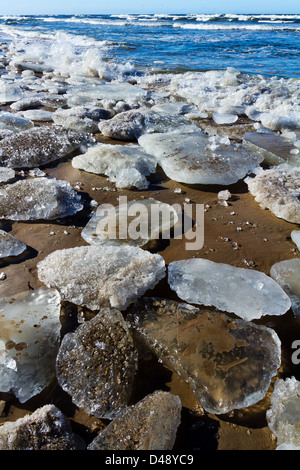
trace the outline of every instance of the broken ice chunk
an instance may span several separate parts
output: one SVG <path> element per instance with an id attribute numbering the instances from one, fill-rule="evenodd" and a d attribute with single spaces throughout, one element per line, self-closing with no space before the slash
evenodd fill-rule
<path id="1" fill-rule="evenodd" d="M 62 298 L 78 305 L 86 306 L 92 310 L 96 310 L 105 306 L 112 306 L 121 310 L 125 308 L 148 290 L 153 288 L 165 275 L 165 262 L 159 254 L 152 254 L 140 248 L 126 245 L 118 246 L 98 245 L 96 246 L 85 246 L 55 251 L 49 255 L 37 265 L 39 279 L 49 287 L 55 287 L 60 291 Z"/>
<path id="2" fill-rule="evenodd" d="M 146 244 L 151 240 L 158 239 L 162 232 L 169 231 L 176 223 L 178 219 L 177 211 L 171 206 L 151 198 L 142 200 L 135 200 L 109 208 L 105 205 L 100 205 L 95 213 L 81 232 L 81 236 L 91 245 L 97 245 L 106 244 L 115 245 L 126 244 L 138 246 L 142 246 Z"/>
<path id="3" fill-rule="evenodd" d="M 0 219 L 21 220 L 30 220 L 53 219 L 59 218 L 74 214 L 83 208 L 80 196 L 67 181 L 48 179 L 44 177 L 37 177 L 37 178 L 26 180 L 21 180 L 16 183 L 0 186 Z"/>
<path id="4" fill-rule="evenodd" d="M 233 114 L 214 113 L 213 113 L 213 115 L 212 117 L 216 124 L 232 124 L 236 122 L 238 118 L 238 116 Z"/>
<path id="5" fill-rule="evenodd" d="M 219 263 L 204 259 L 196 259 L 183 260 L 171 262 L 168 269 L 168 281 L 172 290 L 174 290 L 181 299 L 194 304 L 200 304 L 208 306 L 212 305 L 220 310 L 234 313 L 245 320 L 249 321 L 260 318 L 265 315 L 283 315 L 292 306 L 289 297 L 275 281 L 264 273 L 251 269 L 238 268 L 227 264 Z M 233 292 L 237 293 L 233 296 Z"/>
<path id="6" fill-rule="evenodd" d="M 89 148 L 87 152 L 73 158 L 72 163 L 73 167 L 97 174 L 104 174 L 109 177 L 109 181 L 114 182 L 118 188 L 135 187 L 139 189 L 144 189 L 148 187 L 149 183 L 145 177 L 155 172 L 157 161 L 153 156 L 148 154 L 136 145 L 129 145 L 125 146 L 121 145 L 99 144 Z"/>
<path id="7" fill-rule="evenodd" d="M 26 415 L 13 422 L 5 422 L 0 428 L 0 450 L 11 450 L 13 451 L 20 450 L 86 450 L 86 445 L 82 438 L 74 434 L 69 421 L 56 406 L 50 404 L 37 409 L 31 414 Z"/>
<path id="8" fill-rule="evenodd" d="M 296 258 L 296 259 L 285 260 L 277 263 L 272 266 L 270 272 L 271 277 L 277 282 L 291 299 L 291 307 L 295 315 L 300 318 L 300 259 Z"/>
<path id="9" fill-rule="evenodd" d="M 183 133 L 180 132 L 142 135 L 137 142 L 149 153 L 155 156 L 162 167 L 167 176 L 175 181 L 190 184 L 218 184 L 227 185 L 235 183 L 260 164 L 263 160 L 262 156 L 251 152 L 239 144 L 230 144 L 216 141 L 212 142 L 210 138 L 199 131 Z"/>
<path id="10" fill-rule="evenodd" d="M 264 161 L 270 165 L 279 165 L 285 163 L 295 167 L 300 166 L 300 159 L 299 155 L 290 152 L 296 149 L 293 144 L 282 137 L 276 134 L 261 133 L 255 132 L 250 132 L 245 134 L 244 139 L 244 144 L 250 148 L 253 151 L 260 153 L 264 157 Z"/>
<path id="11" fill-rule="evenodd" d="M 232 410 L 249 406 L 263 399 L 269 387 L 272 377 L 276 374 L 281 362 L 281 343 L 276 333 L 272 329 L 239 319 L 234 319 L 216 310 L 207 310 L 194 307 L 190 305 L 173 301 L 151 298 L 143 298 L 130 309 L 130 318 L 134 335 L 136 340 L 149 348 L 165 365 L 180 376 L 183 380 L 189 384 L 205 410 L 214 414 L 226 413 Z"/>
<path id="12" fill-rule="evenodd" d="M 111 117 L 109 112 L 107 110 L 99 108 L 93 108 L 89 109 L 82 106 L 77 106 L 67 109 L 57 109 L 53 115 L 53 119 L 56 124 L 64 127 L 82 133 L 94 133 L 98 132 L 98 124 L 100 120 L 105 119 Z"/>
<path id="13" fill-rule="evenodd" d="M 297 246 L 299 251 L 300 249 L 300 230 L 293 230 L 291 233 L 291 238 Z"/>
<path id="14" fill-rule="evenodd" d="M 178 427 L 181 421 L 181 413 L 182 405 L 179 397 L 168 392 L 160 391 L 157 391 L 147 396 L 137 403 L 120 412 L 116 418 L 89 444 L 88 450 L 161 450 L 172 450 L 174 445 Z"/>
<path id="15" fill-rule="evenodd" d="M 65 156 L 81 146 L 83 137 L 74 132 L 66 130 L 59 126 L 44 126 L 42 127 L 37 127 L 8 136 L 0 141 L 0 164 L 13 168 L 32 168 L 52 162 Z"/>
<path id="16" fill-rule="evenodd" d="M 269 427 L 277 439 L 277 448 L 284 445 L 293 447 L 294 446 L 300 448 L 300 433 L 299 429 L 300 421 L 300 382 L 294 377 L 284 379 L 280 379 L 275 382 L 274 390 L 270 398 L 271 402 L 271 408 L 266 412 L 266 416 Z"/>
<path id="17" fill-rule="evenodd" d="M 4 167 L 0 167 L 0 183 L 9 181 L 15 177 L 15 172 L 13 169 Z"/>
<path id="18" fill-rule="evenodd" d="M 230 191 L 226 190 L 223 190 L 218 193 L 218 199 L 222 201 L 222 200 L 227 201 L 229 198 L 230 200 L 231 195 Z"/>
<path id="19" fill-rule="evenodd" d="M 55 359 L 59 347 L 61 326 L 60 319 L 60 296 L 57 290 L 42 287 L 35 290 L 21 293 L 13 297 L 0 299 L 0 392 L 12 392 L 18 398 L 21 403 L 25 402 L 42 391 L 55 378 Z"/>
<path id="20" fill-rule="evenodd" d="M 286 164 L 283 164 L 267 170 L 260 170 L 254 178 L 247 177 L 245 180 L 251 193 L 263 209 L 268 209 L 278 217 L 292 223 L 300 223 L 300 202 L 299 198 L 300 178 L 300 168 L 294 168 Z"/>
<path id="21" fill-rule="evenodd" d="M 43 109 L 29 109 L 31 110 L 26 110 L 21 113 L 23 117 L 27 119 L 32 121 L 49 122 L 53 121 L 53 112 L 47 111 Z"/>
<path id="22" fill-rule="evenodd" d="M 12 235 L 8 233 L 3 230 L 0 230 L 0 258 L 8 257 L 12 256 L 16 256 L 20 254 L 25 251 L 26 247 L 26 244 L 25 244 L 16 238 Z"/>
<path id="23" fill-rule="evenodd" d="M 3 130 L 11 130 L 14 132 L 18 132 L 23 131 L 31 128 L 35 125 L 28 119 L 26 119 L 15 114 L 8 112 L 4 111 L 0 111 L 0 129 Z"/>
<path id="24" fill-rule="evenodd" d="M 122 315 L 117 309 L 103 309 L 91 320 L 85 322 L 76 329 L 74 333 L 67 333 L 63 339 L 57 356 L 56 367 L 58 382 L 65 392 L 71 395 L 73 402 L 88 413 L 99 418 L 112 419 L 122 409 L 126 407 L 131 396 L 134 378 L 137 365 L 137 353 L 133 345 L 133 341 Z"/>

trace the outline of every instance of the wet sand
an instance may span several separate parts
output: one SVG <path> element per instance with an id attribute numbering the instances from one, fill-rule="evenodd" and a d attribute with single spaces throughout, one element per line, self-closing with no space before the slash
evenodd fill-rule
<path id="1" fill-rule="evenodd" d="M 167 265 L 176 260 L 198 257 L 242 267 L 254 268 L 269 275 L 271 266 L 278 261 L 299 257 L 299 252 L 290 237 L 291 231 L 300 227 L 278 218 L 269 211 L 261 209 L 242 181 L 228 187 L 185 185 L 168 179 L 160 168 L 150 178 L 151 184 L 147 190 L 116 190 L 114 185 L 108 182 L 106 177 L 95 175 L 73 168 L 71 163 L 72 155 L 62 161 L 42 168 L 48 176 L 66 180 L 81 193 L 85 207 L 79 214 L 58 221 L 26 222 L 0 221 L 0 227 L 27 244 L 27 251 L 18 257 L 0 262 L 0 271 L 5 273 L 6 279 L 0 282 L 0 297 L 10 296 L 42 285 L 37 276 L 36 265 L 50 253 L 58 249 L 87 245 L 81 236 L 81 231 L 88 221 L 93 208 L 89 202 L 118 204 L 119 196 L 127 196 L 129 200 L 151 197 L 170 204 L 183 204 L 188 197 L 190 204 L 204 204 L 206 208 L 204 219 L 204 246 L 199 250 L 186 250 L 186 239 L 157 241 L 146 248 L 162 255 Z M 269 398 L 275 378 L 266 397 L 256 405 L 221 416 L 211 415 L 204 412 L 192 391 L 177 375 L 166 368 L 153 357 L 147 356 L 140 366 L 133 402 L 159 388 L 179 395 L 183 405 L 182 421 L 174 448 L 179 451 L 196 450 L 274 450 L 277 442 L 266 424 L 265 413 L 269 406 Z M 88 443 L 108 422 L 90 416 L 72 404 L 71 398 L 54 382 L 43 393 L 23 405 L 9 394 L 0 394 L 0 400 L 5 400 L 6 404 L 0 420 L 0 424 L 8 420 L 14 420 L 47 403 L 55 403 L 71 421 L 74 431 L 83 436 Z M 282 343 L 282 363 L 277 378 L 294 376 L 300 380 L 300 369 L 291 362 L 292 342 L 300 337 L 300 325 L 290 311 L 281 317 L 265 317 L 255 322 L 274 328 Z M 81 309 L 86 317 L 92 313 L 63 301 L 62 323 L 64 332 L 73 330 L 76 326 L 76 314 Z M 178 300 L 175 293 L 170 289 L 165 277 L 148 295 Z M 221 189 L 229 189 L 232 195 L 227 207 L 220 206 L 217 195 Z M 101 142 L 121 144 L 97 134 L 96 139 Z M 181 193 L 174 192 L 174 188 L 181 188 Z M 98 189 L 107 187 L 113 190 Z M 238 292 L 231 292 L 234 297 Z"/>

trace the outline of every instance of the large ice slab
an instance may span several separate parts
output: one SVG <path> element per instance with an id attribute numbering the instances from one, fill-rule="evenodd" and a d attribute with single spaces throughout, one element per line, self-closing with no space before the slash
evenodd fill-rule
<path id="1" fill-rule="evenodd" d="M 244 143 L 252 150 L 259 153 L 264 157 L 264 161 L 270 165 L 278 165 L 286 163 L 292 166 L 299 167 L 300 165 L 300 151 L 293 144 L 286 139 L 274 133 L 268 133 L 250 132 L 245 134 L 244 139 Z"/>
<path id="2" fill-rule="evenodd" d="M 237 409 L 250 406 L 264 398 L 273 376 L 275 376 L 281 363 L 281 345 L 278 336 L 272 329 L 239 319 L 232 319 L 227 315 L 212 309 L 197 308 L 190 305 L 173 301 L 151 298 L 143 298 L 130 309 L 132 326 L 136 340 L 146 346 L 169 368 L 177 373 L 183 380 L 189 384 L 205 410 L 215 414 L 222 414 Z"/>
<path id="3" fill-rule="evenodd" d="M 37 265 L 39 279 L 49 287 L 55 287 L 60 291 L 62 298 L 78 305 L 82 305 L 94 310 L 107 306 L 115 307 L 121 310 L 125 308 L 148 290 L 153 288 L 165 275 L 165 262 L 159 254 L 152 254 L 140 248 L 126 245 L 120 246 L 96 246 L 85 246 L 55 251 L 49 255 Z"/>
<path id="4" fill-rule="evenodd" d="M 97 210 L 82 231 L 81 235 L 90 245 L 100 245 L 105 244 L 114 245 L 129 244 L 127 245 L 141 246 L 145 245 L 151 240 L 158 239 L 162 233 L 170 234 L 170 229 L 175 225 L 178 220 L 178 215 L 174 208 L 168 204 L 151 198 L 142 200 L 134 200 L 127 203 L 121 204 L 107 208 L 106 204 L 98 206 Z"/>
<path id="5" fill-rule="evenodd" d="M 273 279 L 277 282 L 291 299 L 291 307 L 295 315 L 300 318 L 300 258 L 293 259 L 281 261 L 275 264 L 271 267 L 270 274 Z"/>
<path id="6" fill-rule="evenodd" d="M 278 217 L 292 223 L 300 223 L 300 202 L 299 198 L 300 178 L 300 168 L 294 168 L 286 164 L 283 164 L 267 170 L 260 170 L 254 178 L 247 177 L 245 180 L 251 193 L 255 198 L 255 199 L 263 209 L 268 209 Z"/>
<path id="7" fill-rule="evenodd" d="M 263 157 L 250 151 L 238 144 L 229 143 L 229 139 L 224 143 L 215 136 L 211 137 L 206 136 L 199 132 L 187 133 L 178 132 L 170 133 L 152 134 L 143 135 L 138 139 L 138 143 L 149 153 L 154 155 L 168 177 L 176 181 L 189 184 L 214 184 L 227 185 L 235 183 L 256 167 L 263 161 Z"/>
<path id="8" fill-rule="evenodd" d="M 121 145 L 99 144 L 88 149 L 86 153 L 77 156 L 72 159 L 72 167 L 96 174 L 103 174 L 107 176 L 111 182 L 115 183 L 117 188 L 125 188 L 136 187 L 139 189 L 145 189 L 150 185 L 146 177 L 155 172 L 157 161 L 152 155 L 148 154 L 137 145 Z"/>
<path id="9" fill-rule="evenodd" d="M 0 229 L 0 258 L 8 257 L 13 256 L 17 256 L 23 252 L 24 252 L 26 248 L 26 244 L 25 244 L 19 240 L 9 233 L 5 232 L 5 231 Z"/>
<path id="10" fill-rule="evenodd" d="M 57 290 L 43 287 L 35 290 L 21 293 L 13 297 L 0 299 L 0 392 L 12 392 L 18 398 L 21 403 L 25 402 L 42 391 L 55 377 L 55 361 L 59 346 L 61 325 L 60 320 L 60 296 Z"/>
<path id="11" fill-rule="evenodd" d="M 267 422 L 269 427 L 277 439 L 277 448 L 281 447 L 291 448 L 296 447 L 300 450 L 300 432 L 299 428 L 300 422 L 300 382 L 294 377 L 284 379 L 280 379 L 275 382 L 274 390 L 270 398 L 271 404 L 270 408 L 266 413 Z"/>
<path id="12" fill-rule="evenodd" d="M 119 411 L 126 407 L 131 396 L 134 379 L 137 367 L 137 353 L 134 347 L 132 338 L 121 313 L 115 309 L 106 308 L 101 310 L 93 319 L 85 322 L 76 329 L 74 333 L 67 333 L 63 338 L 56 361 L 57 380 L 63 390 L 70 394 L 74 403 L 89 414 L 100 418 L 113 419 Z"/>
<path id="13" fill-rule="evenodd" d="M 156 391 L 147 396 L 137 403 L 127 408 L 118 415 L 88 446 L 88 450 L 109 450 L 113 451 L 136 450 L 172 450 L 175 442 L 178 427 L 181 421 L 181 413 L 182 405 L 179 397 L 168 392 Z"/>
<path id="14" fill-rule="evenodd" d="M 13 168 L 34 168 L 57 160 L 67 155 L 82 145 L 82 136 L 72 131 L 64 129 L 59 126 L 43 126 L 34 128 L 6 137 L 0 141 L 0 165 L 7 166 Z"/>
<path id="15" fill-rule="evenodd" d="M 195 258 L 193 259 L 175 261 L 170 263 L 168 269 L 168 281 L 172 290 L 174 290 L 181 299 L 191 303 L 209 306 L 213 306 L 220 310 L 234 313 L 238 316 L 249 321 L 260 318 L 265 315 L 282 315 L 292 306 L 289 297 L 275 281 L 264 273 L 255 270 L 236 267 L 227 264 L 214 262 L 206 259 Z"/>
<path id="16" fill-rule="evenodd" d="M 38 177 L 33 179 L 21 180 L 12 184 L 4 185 L 0 187 L 0 219 L 21 220 L 31 220 L 54 219 L 72 215 L 81 210 L 83 207 L 80 196 L 67 181 Z"/>
<path id="17" fill-rule="evenodd" d="M 55 405 L 49 404 L 39 408 L 34 412 L 16 420 L 15 422 L 5 422 L 0 428 L 0 450 L 20 451 L 29 450 L 86 450 L 86 445 L 82 438 L 74 434 L 69 421 Z"/>

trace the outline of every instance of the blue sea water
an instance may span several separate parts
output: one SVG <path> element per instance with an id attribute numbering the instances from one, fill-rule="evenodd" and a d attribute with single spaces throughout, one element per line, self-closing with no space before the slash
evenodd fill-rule
<path id="1" fill-rule="evenodd" d="M 299 77 L 300 25 L 300 15 L 234 15 L 230 14 L 210 15 L 191 14 L 187 15 L 172 14 L 166 15 L 127 15 L 5 16 L 0 16 L 0 38 L 11 40 L 19 37 L 30 41 L 55 38 L 63 32 L 71 36 L 76 44 L 76 54 L 91 44 L 107 57 L 120 64 L 129 62 L 136 70 L 144 72 L 169 72 L 176 73 L 190 70 L 201 71 L 233 67 L 241 72 L 288 78 Z"/>

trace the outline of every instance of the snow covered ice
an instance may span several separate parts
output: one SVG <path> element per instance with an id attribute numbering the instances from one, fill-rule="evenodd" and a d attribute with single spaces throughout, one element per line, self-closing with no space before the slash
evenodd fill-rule
<path id="1" fill-rule="evenodd" d="M 0 164 L 12 168 L 34 168 L 57 160 L 69 154 L 80 147 L 83 141 L 82 136 L 74 132 L 66 130 L 59 126 L 44 126 L 42 127 L 35 127 L 26 131 L 23 131 L 5 138 L 0 141 Z"/>
<path id="2" fill-rule="evenodd" d="M 125 244 L 139 246 L 144 246 L 151 240 L 158 239 L 160 235 L 164 232 L 170 233 L 170 229 L 177 223 L 178 219 L 177 213 L 173 207 L 160 201 L 151 198 L 149 199 L 134 200 L 121 205 L 119 200 L 119 206 L 113 206 L 109 209 L 106 205 L 98 206 L 97 210 L 82 231 L 81 235 L 90 245 L 98 245 L 105 244 L 116 245 Z M 133 220 L 135 230 L 137 223 L 142 227 L 141 232 L 131 229 L 130 225 Z"/>
<path id="3" fill-rule="evenodd" d="M 27 415 L 12 422 L 6 422 L 0 428 L 0 450 L 18 450 L 22 451 L 27 450 L 84 450 L 86 447 L 84 440 L 73 432 L 70 422 L 55 405 L 49 404 L 37 409 L 32 413 Z"/>
<path id="4" fill-rule="evenodd" d="M 295 315 L 300 319 L 300 261 L 299 257 L 294 259 L 285 260 L 274 264 L 271 268 L 270 273 L 271 277 L 277 282 L 291 299 L 291 307 Z"/>
<path id="5" fill-rule="evenodd" d="M 31 179 L 18 181 L 12 184 L 4 185 L 0 187 L 0 219 L 21 220 L 29 220 L 56 219 L 75 214 L 83 208 L 80 196 L 67 181 L 38 177 Z"/>
<path id="6" fill-rule="evenodd" d="M 87 413 L 100 418 L 113 419 L 121 410 L 126 407 L 131 396 L 134 379 L 137 367 L 137 353 L 134 347 L 132 338 L 121 313 L 115 309 L 106 308 L 100 310 L 94 318 L 83 323 L 72 333 L 67 333 L 63 338 L 57 357 L 56 364 L 57 380 L 63 390 L 70 394 L 74 403 L 79 407 L 84 409 Z"/>
<path id="7" fill-rule="evenodd" d="M 0 229 L 0 258 L 3 258 L 13 256 L 17 256 L 22 253 L 26 250 L 26 244 L 25 244 L 19 240 L 9 233 L 5 232 L 5 231 Z"/>
<path id="8" fill-rule="evenodd" d="M 137 145 L 125 145 L 99 144 L 89 148 L 86 153 L 77 156 L 72 159 L 72 166 L 94 174 L 104 174 L 109 177 L 109 181 L 115 183 L 117 188 L 126 188 L 135 187 L 139 189 L 145 189 L 149 186 L 149 182 L 146 177 L 155 172 L 157 163 L 156 159 L 152 155 L 148 154 Z"/>
<path id="9" fill-rule="evenodd" d="M 276 375 L 281 363 L 281 343 L 274 330 L 239 319 L 234 319 L 216 310 L 197 308 L 190 305 L 169 300 L 150 298 L 143 298 L 130 309 L 130 319 L 135 340 L 148 348 L 169 368 L 180 376 L 183 380 L 189 384 L 205 410 L 210 413 L 217 414 L 227 413 L 232 410 L 250 406 L 263 398 L 268 390 L 272 377 Z"/>
<path id="10" fill-rule="evenodd" d="M 300 419 L 300 382 L 294 377 L 290 377 L 292 378 L 280 379 L 275 382 L 274 390 L 270 398 L 271 402 L 271 406 L 266 413 L 267 422 L 269 427 L 277 439 L 277 449 L 284 447 L 292 449 L 296 447 L 300 451 L 300 433 L 299 429 Z"/>
<path id="11" fill-rule="evenodd" d="M 291 303 L 289 298 L 279 285 L 270 277 L 263 273 L 255 270 L 235 267 L 224 263 L 218 263 L 204 259 L 199 258 L 195 259 L 174 261 L 169 264 L 168 271 L 168 281 L 172 290 L 174 290 L 181 299 L 193 304 L 197 304 L 209 306 L 213 306 L 220 310 L 234 313 L 245 320 L 249 321 L 260 318 L 265 315 L 282 315 L 290 309 Z"/>
<path id="12" fill-rule="evenodd" d="M 89 444 L 88 450 L 117 450 L 121 451 L 128 450 L 172 450 L 175 442 L 178 427 L 181 421 L 181 413 L 182 405 L 179 397 L 167 392 L 161 391 L 157 391 L 145 397 L 137 403 L 126 408 Z"/>
<path id="13" fill-rule="evenodd" d="M 276 216 L 292 223 L 300 223 L 300 202 L 299 198 L 300 178 L 300 168 L 295 168 L 285 164 L 265 170 L 260 169 L 254 178 L 248 177 L 245 180 L 251 193 L 262 209 L 268 209 Z"/>
<path id="14" fill-rule="evenodd" d="M 167 176 L 175 181 L 190 184 L 212 184 L 229 185 L 234 183 L 243 178 L 263 161 L 263 157 L 253 153 L 238 144 L 230 143 L 228 138 L 225 142 L 219 140 L 215 137 L 209 137 L 200 132 L 183 132 L 178 131 L 173 133 L 149 134 L 143 135 L 138 139 L 138 143 L 149 153 L 155 156 Z"/>
<path id="15" fill-rule="evenodd" d="M 126 245 L 120 246 L 96 245 L 98 246 L 85 246 L 55 251 L 37 264 L 39 279 L 49 287 L 54 287 L 58 289 L 63 299 L 78 305 L 82 305 L 94 310 L 107 306 L 113 307 L 123 310 L 131 303 L 144 294 L 148 289 L 152 289 L 165 275 L 165 262 L 159 254 L 152 254 L 140 248 Z"/>
<path id="16" fill-rule="evenodd" d="M 0 383 L 0 392 L 12 392 L 22 404 L 41 392 L 55 377 L 55 361 L 59 346 L 61 325 L 60 320 L 60 296 L 57 290 L 42 287 L 35 290 L 21 293 L 13 297 L 0 299 L 0 368 L 1 372 Z"/>

